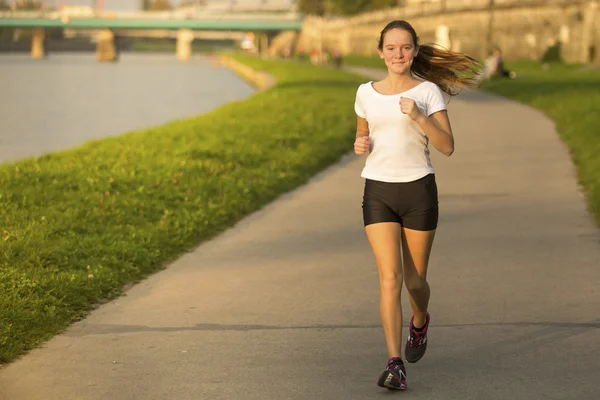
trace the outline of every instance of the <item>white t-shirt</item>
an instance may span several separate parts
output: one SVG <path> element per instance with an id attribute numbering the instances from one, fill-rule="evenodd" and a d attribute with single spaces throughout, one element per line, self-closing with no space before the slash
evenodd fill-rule
<path id="1" fill-rule="evenodd" d="M 430 159 L 428 145 L 429 141 L 418 124 L 400 110 L 400 97 L 412 98 L 420 110 L 424 115 L 429 116 L 436 112 L 447 109 L 441 90 L 433 82 L 425 81 L 402 93 L 393 95 L 385 95 L 378 92 L 374 89 L 371 81 L 360 85 L 357 91 L 355 105 L 355 111 L 358 116 L 366 119 L 369 125 L 371 150 L 361 175 L 363 178 L 386 182 L 407 182 L 414 181 L 434 172 Z"/>

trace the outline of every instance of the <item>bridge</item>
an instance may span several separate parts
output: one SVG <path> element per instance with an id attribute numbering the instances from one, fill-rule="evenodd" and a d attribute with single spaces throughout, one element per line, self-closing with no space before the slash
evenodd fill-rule
<path id="1" fill-rule="evenodd" d="M 199 32 L 211 33 L 220 32 L 238 38 L 246 32 L 252 32 L 259 42 L 261 50 L 268 48 L 269 34 L 285 31 L 299 31 L 302 27 L 302 15 L 294 11 L 284 12 L 220 13 L 196 13 L 191 15 L 177 10 L 158 12 L 100 12 L 92 10 L 82 15 L 59 11 L 16 11 L 0 12 L 0 28 L 11 28 L 32 29 L 32 48 L 31 53 L 33 58 L 45 58 L 45 29 L 55 29 L 82 30 L 97 36 L 97 56 L 99 61 L 116 61 L 115 34 L 122 35 L 147 36 L 148 31 L 157 30 L 164 32 L 161 36 L 171 36 L 176 31 L 178 59 L 185 61 L 191 57 L 191 44 L 194 39 L 202 36 Z"/>

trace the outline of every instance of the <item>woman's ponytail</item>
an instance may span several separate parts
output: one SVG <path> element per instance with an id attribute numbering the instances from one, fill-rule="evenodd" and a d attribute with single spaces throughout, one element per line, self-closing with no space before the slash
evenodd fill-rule
<path id="1" fill-rule="evenodd" d="M 417 76 L 421 78 L 432 82 L 438 85 L 442 91 L 452 95 L 458 94 L 463 87 L 476 87 L 479 81 L 478 78 L 481 72 L 481 65 L 478 61 L 467 55 L 460 53 L 447 50 L 429 45 L 420 45 L 418 53 L 413 62 L 411 70 Z"/>

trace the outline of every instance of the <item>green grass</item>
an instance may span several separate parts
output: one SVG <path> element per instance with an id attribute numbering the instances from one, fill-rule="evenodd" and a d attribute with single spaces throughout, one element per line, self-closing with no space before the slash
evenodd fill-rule
<path id="1" fill-rule="evenodd" d="M 383 60 L 377 56 L 366 56 L 354 55 L 350 54 L 343 57 L 343 64 L 349 66 L 358 66 L 374 68 L 379 68 L 384 69 L 386 68 L 385 64 Z"/>
<path id="2" fill-rule="evenodd" d="M 542 64 L 534 62 L 507 63 L 507 68 L 516 71 L 519 76 L 514 80 L 495 79 L 483 84 L 483 89 L 532 106 L 543 111 L 548 117 L 555 121 L 561 138 L 570 150 L 572 159 L 577 167 L 579 180 L 584 188 L 590 209 L 600 226 L 600 70 L 584 70 L 581 66 L 558 64 L 547 64 L 547 69 L 542 68 Z"/>
<path id="3" fill-rule="evenodd" d="M 586 70 L 577 65 L 567 65 L 558 63 L 546 64 L 545 69 L 540 62 L 507 62 L 506 67 L 517 72 L 518 76 L 516 80 L 494 79 L 486 83 L 480 88 L 535 107 L 542 111 L 550 118 L 555 121 L 561 138 L 568 147 L 573 161 L 577 167 L 579 181 L 585 190 L 589 208 L 600 226 L 600 128 L 600 70 Z M 378 57 L 348 55 L 343 61 L 347 65 L 381 68 L 386 67 Z"/>
<path id="4" fill-rule="evenodd" d="M 244 216 L 260 208 L 284 192 L 296 187 L 352 149 L 355 124 L 353 101 L 360 78 L 343 72 L 293 63 L 282 63 L 235 56 L 239 60 L 270 73 L 279 81 L 276 87 L 247 99 L 224 106 L 208 114 L 87 144 L 78 148 L 0 166 L 0 362 L 10 362 L 84 316 L 99 303 L 118 295 L 126 284 L 136 282 L 163 267 L 182 253 L 229 227 Z"/>

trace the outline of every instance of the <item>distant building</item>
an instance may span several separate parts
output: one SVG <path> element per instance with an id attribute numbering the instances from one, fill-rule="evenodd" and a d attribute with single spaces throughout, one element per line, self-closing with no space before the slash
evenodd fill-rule
<path id="1" fill-rule="evenodd" d="M 66 15 L 74 17 L 87 17 L 95 15 L 96 11 L 94 7 L 88 6 L 60 5 L 59 9 L 63 15 Z"/>

